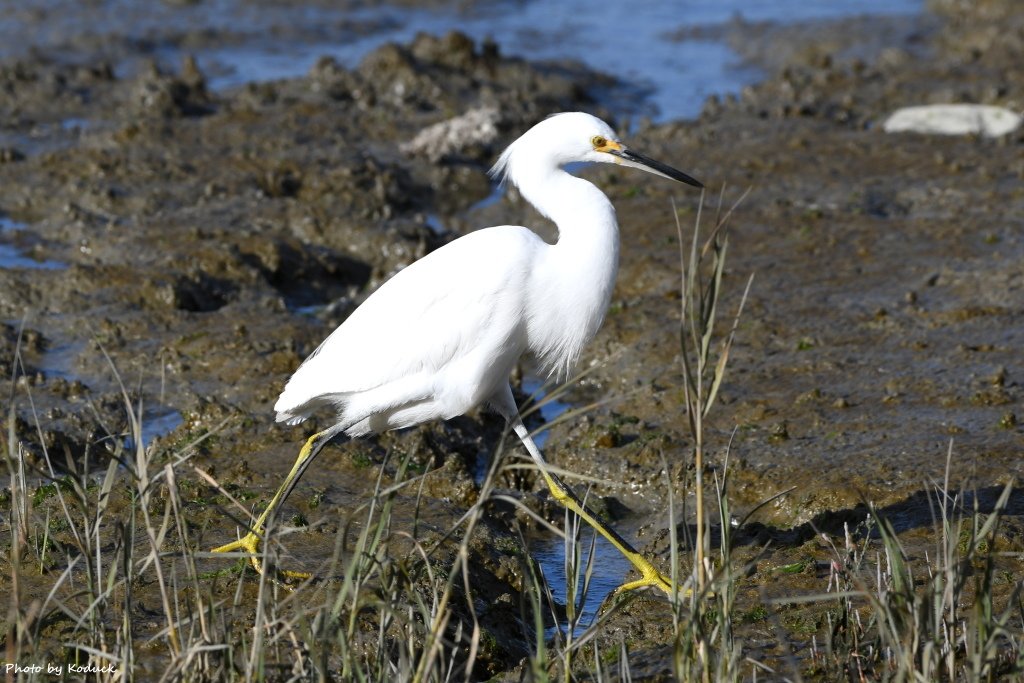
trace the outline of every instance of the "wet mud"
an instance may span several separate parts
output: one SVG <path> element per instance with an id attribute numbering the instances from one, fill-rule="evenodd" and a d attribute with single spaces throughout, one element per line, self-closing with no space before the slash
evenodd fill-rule
<path id="1" fill-rule="evenodd" d="M 126 399 L 141 410 L 152 450 L 169 455 L 210 433 L 188 461 L 252 502 L 268 499 L 314 426 L 275 426 L 272 405 L 290 373 L 376 286 L 405 265 L 474 227 L 506 223 L 531 225 L 551 239 L 554 230 L 514 194 L 497 200 L 485 171 L 505 144 L 548 113 L 582 109 L 616 120 L 598 97 L 613 81 L 576 64 L 535 64 L 503 56 L 499 46 L 452 34 L 378 48 L 352 70 L 322 58 L 305 77 L 218 89 L 189 57 L 175 71 L 147 62 L 153 51 L 126 40 L 73 46 L 63 54 L 10 57 L 0 65 L 0 239 L 11 255 L 0 270 L 0 370 L 14 381 L 14 434 L 37 467 L 88 462 L 99 467 L 126 442 Z M 754 274 L 722 393 L 711 414 L 709 475 L 727 468 L 734 515 L 751 516 L 737 532 L 740 555 L 754 563 L 738 601 L 749 611 L 768 597 L 821 590 L 830 550 L 820 537 L 863 522 L 870 502 L 891 519 L 913 555 L 932 545 L 930 491 L 943 478 L 950 447 L 954 486 L 971 490 L 983 509 L 1024 464 L 1024 132 L 997 139 L 883 134 L 880 122 L 897 106 L 953 100 L 1024 107 L 1024 23 L 1010 0 L 968 5 L 935 1 L 920 19 L 838 21 L 786 28 L 735 23 L 719 30 L 772 75 L 736 97 L 711 98 L 697 121 L 635 125 L 627 137 L 636 148 L 694 174 L 710 187 L 703 218 L 750 190 L 731 218 L 725 311 L 735 311 L 748 276 Z M 545 453 L 556 466 L 596 481 L 590 496 L 645 553 L 668 563 L 668 490 L 693 510 L 691 444 L 686 431 L 679 347 L 679 251 L 673 205 L 686 232 L 696 218 L 699 198 L 652 177 L 596 167 L 585 171 L 615 202 L 623 235 L 619 281 L 605 325 L 581 362 L 586 372 L 563 401 L 601 406 L 549 429 Z M 401 495 L 394 524 L 423 524 L 439 539 L 478 497 L 480 467 L 496 452 L 503 426 L 495 416 L 483 413 L 328 449 L 298 487 L 284 513 L 311 525 L 311 532 L 286 537 L 291 562 L 310 569 L 335 547 L 337 533 L 374 488 L 381 465 L 388 481 L 405 455 L 425 477 L 421 495 Z M 518 625 L 523 577 L 517 525 L 531 526 L 526 515 L 498 505 L 472 545 L 473 583 L 492 646 L 480 656 L 488 676 L 516 671 L 530 644 Z M 615 615 L 601 642 L 629 644 L 652 680 L 668 671 L 671 615 L 664 603 L 641 596 Z M 226 506 L 187 468 L 177 476 L 192 480 L 199 549 L 217 545 L 236 533 Z M 813 631 L 798 623 L 784 634 L 752 621 L 745 636 L 763 659 L 776 665 Z M 559 525 L 563 515 L 539 482 L 527 474 L 503 479 L 502 490 Z M 483 112 L 484 132 L 461 143 L 417 134 L 468 112 Z M 1021 528 L 1024 492 L 1011 494 L 1011 528 Z M 1005 548 L 1020 553 L 1022 537 L 1009 534 Z M 805 561 L 803 574 L 775 571 Z"/>

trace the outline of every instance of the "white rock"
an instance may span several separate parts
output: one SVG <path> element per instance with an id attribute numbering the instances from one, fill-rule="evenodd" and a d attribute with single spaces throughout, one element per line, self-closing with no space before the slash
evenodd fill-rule
<path id="1" fill-rule="evenodd" d="M 493 107 L 480 107 L 453 118 L 430 126 L 422 130 L 410 141 L 400 145 L 400 149 L 406 153 L 421 153 L 436 162 L 446 155 L 460 151 L 474 144 L 488 144 L 494 141 L 498 135 L 499 111 Z"/>
<path id="2" fill-rule="evenodd" d="M 882 127 L 886 133 L 911 132 L 930 134 L 961 135 L 979 134 L 989 137 L 998 137 L 1014 131 L 1021 126 L 1024 117 L 1008 109 L 996 106 L 965 104 L 941 104 L 909 107 L 900 109 L 890 115 Z"/>

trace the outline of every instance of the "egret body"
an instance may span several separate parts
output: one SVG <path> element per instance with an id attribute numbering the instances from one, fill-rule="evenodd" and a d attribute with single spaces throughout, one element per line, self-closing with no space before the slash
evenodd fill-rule
<path id="1" fill-rule="evenodd" d="M 297 425 L 325 407 L 334 411 L 335 424 L 308 439 L 284 483 L 245 537 L 215 549 L 219 552 L 244 549 L 255 557 L 266 517 L 287 497 L 306 468 L 328 441 L 340 433 L 355 437 L 461 415 L 484 403 L 507 420 L 541 471 L 554 497 L 611 541 L 640 571 L 641 579 L 624 585 L 619 590 L 652 585 L 671 593 L 670 582 L 624 540 L 589 511 L 568 487 L 552 474 L 520 418 L 509 383 L 510 374 L 524 352 L 532 354 L 544 372 L 565 378 L 601 325 L 610 299 L 618 267 L 619 237 L 615 211 L 607 196 L 591 183 L 566 172 L 563 166 L 576 162 L 612 163 L 641 169 L 698 187 L 702 184 L 685 174 L 628 149 L 605 122 L 585 113 L 563 113 L 538 123 L 507 148 L 491 171 L 493 177 L 514 184 L 526 200 L 558 226 L 558 241 L 550 245 L 525 226 L 497 226 L 470 233 L 444 246 L 395 274 L 350 315 L 294 373 L 275 405 L 277 420 Z"/>

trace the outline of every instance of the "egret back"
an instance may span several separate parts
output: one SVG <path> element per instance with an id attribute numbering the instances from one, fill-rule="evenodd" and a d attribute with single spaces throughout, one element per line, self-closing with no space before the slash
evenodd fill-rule
<path id="1" fill-rule="evenodd" d="M 484 380 L 493 385 L 491 366 L 510 369 L 525 349 L 524 312 L 532 267 L 545 243 L 525 227 L 501 226 L 469 234 L 442 247 L 399 272 L 379 288 L 339 326 L 295 372 L 275 405 L 278 421 L 300 422 L 325 404 L 337 407 L 342 422 L 356 424 L 374 412 L 393 411 L 407 404 L 430 402 L 437 415 L 422 415 L 422 420 L 463 414 L 499 387 L 479 386 Z M 507 381 L 507 369 L 498 386 Z"/>

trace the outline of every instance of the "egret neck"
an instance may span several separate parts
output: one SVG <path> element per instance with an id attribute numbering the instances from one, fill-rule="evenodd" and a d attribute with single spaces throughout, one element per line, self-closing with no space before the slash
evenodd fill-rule
<path id="1" fill-rule="evenodd" d="M 535 264 L 531 277 L 531 295 L 545 304 L 530 307 L 532 315 L 527 321 L 528 345 L 546 371 L 555 371 L 563 380 L 576 364 L 584 346 L 593 338 L 603 321 L 615 283 L 619 256 L 619 234 L 614 207 L 605 194 L 589 181 L 575 177 L 561 168 L 536 163 L 534 168 L 518 174 L 520 194 L 558 227 L 557 243 L 541 249 L 542 263 Z"/>

